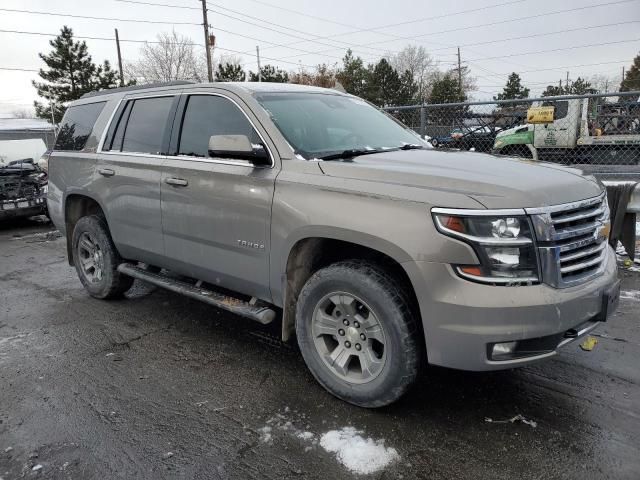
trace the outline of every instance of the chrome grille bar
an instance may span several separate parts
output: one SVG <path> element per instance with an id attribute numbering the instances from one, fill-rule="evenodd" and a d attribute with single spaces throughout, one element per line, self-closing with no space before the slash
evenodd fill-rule
<path id="1" fill-rule="evenodd" d="M 525 210 L 531 217 L 536 236 L 541 265 L 543 282 L 558 288 L 563 288 L 584 283 L 601 273 L 607 253 L 607 241 L 601 235 L 601 228 L 610 220 L 604 192 L 597 197 L 567 204 Z"/>

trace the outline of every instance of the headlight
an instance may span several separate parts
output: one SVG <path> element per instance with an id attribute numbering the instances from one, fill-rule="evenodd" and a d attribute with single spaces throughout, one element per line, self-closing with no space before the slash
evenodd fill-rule
<path id="1" fill-rule="evenodd" d="M 464 241 L 473 247 L 480 261 L 479 265 L 456 265 L 455 269 L 460 276 L 477 282 L 503 285 L 510 284 L 535 283 L 539 281 L 538 264 L 535 247 L 533 241 L 531 224 L 527 216 L 499 216 L 463 214 L 458 211 L 450 213 L 442 209 L 434 209 L 433 216 L 437 229 L 443 234 Z"/>

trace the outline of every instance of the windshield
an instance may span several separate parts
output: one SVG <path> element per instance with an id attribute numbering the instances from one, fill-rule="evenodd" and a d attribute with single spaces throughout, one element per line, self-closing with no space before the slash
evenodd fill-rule
<path id="1" fill-rule="evenodd" d="M 267 112 L 276 126 L 297 153 L 308 159 L 326 157 L 339 152 L 354 151 L 376 151 L 399 148 L 408 145 L 426 146 L 420 137 L 361 99 L 339 95 L 307 93 L 267 93 L 256 95 L 257 100 Z"/>

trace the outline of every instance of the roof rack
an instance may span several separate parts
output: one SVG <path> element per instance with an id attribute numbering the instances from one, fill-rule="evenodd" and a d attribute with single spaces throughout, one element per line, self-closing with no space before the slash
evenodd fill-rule
<path id="1" fill-rule="evenodd" d="M 139 85 L 135 85 L 126 87 L 120 87 L 108 89 L 92 92 L 87 93 L 81 96 L 81 98 L 87 98 L 114 93 L 123 92 L 133 91 L 143 89 L 164 87 L 182 85 L 193 84 L 198 82 L 184 80 L 178 80 L 174 81 L 164 82 L 159 82 Z"/>

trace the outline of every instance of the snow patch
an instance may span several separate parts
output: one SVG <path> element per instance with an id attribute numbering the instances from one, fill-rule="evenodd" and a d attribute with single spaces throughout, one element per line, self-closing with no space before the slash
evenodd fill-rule
<path id="1" fill-rule="evenodd" d="M 384 446 L 384 440 L 376 440 L 369 438 L 364 438 L 359 434 L 363 433 L 352 427 L 345 427 L 340 430 L 334 430 L 323 434 L 320 440 L 320 444 L 327 452 L 336 454 L 337 460 L 352 472 L 362 474 L 368 474 L 376 472 L 382 469 L 393 462 L 399 460 L 400 456 L 394 448 Z"/>
<path id="2" fill-rule="evenodd" d="M 272 429 L 270 426 L 266 426 L 261 428 L 257 431 L 259 431 L 261 436 L 260 437 L 261 442 L 266 443 L 270 443 L 272 439 Z"/>
<path id="3" fill-rule="evenodd" d="M 620 294 L 620 298 L 635 301 L 640 301 L 640 291 L 636 290 L 634 291 L 621 291 Z"/>
<path id="4" fill-rule="evenodd" d="M 485 418 L 485 422 L 490 423 L 510 423 L 521 422 L 525 424 L 529 425 L 533 428 L 537 428 L 537 422 L 535 421 L 526 419 L 522 414 L 518 414 L 513 417 L 509 419 L 503 420 L 495 420 L 491 418 L 487 417 Z"/>
<path id="5" fill-rule="evenodd" d="M 301 439 L 307 441 L 311 440 L 314 438 L 314 434 L 312 432 L 306 431 L 301 431 L 303 432 L 298 432 L 296 436 Z"/>

